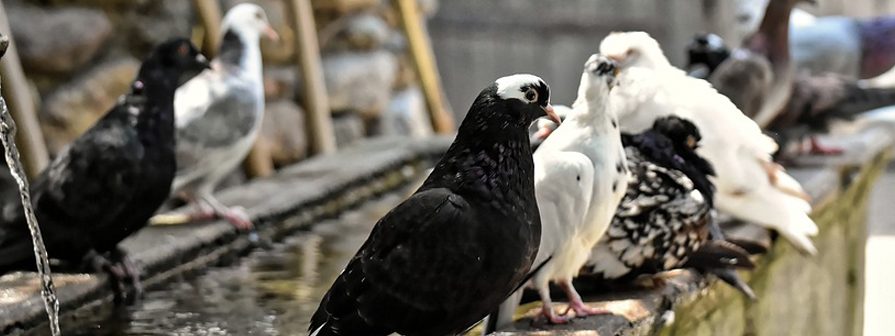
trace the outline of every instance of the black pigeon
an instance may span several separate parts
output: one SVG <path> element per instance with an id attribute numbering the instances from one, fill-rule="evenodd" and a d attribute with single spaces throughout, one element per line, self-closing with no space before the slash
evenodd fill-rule
<path id="1" fill-rule="evenodd" d="M 526 129 L 533 120 L 546 114 L 557 120 L 549 104 L 549 88 L 540 78 L 530 75 L 515 75 L 501 78 L 480 93 L 460 126 L 456 139 L 421 187 L 410 197 L 379 220 L 366 241 L 325 295 L 311 320 L 309 331 L 312 335 L 387 335 L 394 332 L 404 335 L 451 335 L 463 332 L 482 319 L 526 280 L 539 246 L 541 228 L 534 190 L 532 154 Z"/>
<path id="2" fill-rule="evenodd" d="M 695 151 L 701 138 L 697 127 L 690 121 L 673 116 L 657 119 L 652 128 L 638 134 L 622 134 L 622 140 L 625 147 L 630 175 L 629 186 L 608 230 L 595 248 L 583 273 L 598 280 L 627 280 L 642 275 L 653 274 L 678 268 L 691 267 L 710 273 L 718 273 L 738 280 L 735 272 L 727 272 L 733 267 L 754 268 L 749 258 L 749 253 L 735 244 L 724 240 L 720 230 L 712 216 L 714 187 L 708 177 L 715 174 L 710 163 L 697 155 Z M 753 298 L 752 291 L 740 280 L 734 287 L 745 286 L 744 293 Z"/>
<path id="3" fill-rule="evenodd" d="M 730 51 L 724 43 L 723 39 L 718 35 L 710 33 L 702 33 L 696 35 L 686 47 L 687 57 L 687 74 L 694 78 L 707 79 L 730 55 Z"/>
<path id="4" fill-rule="evenodd" d="M 34 205 L 49 256 L 62 262 L 63 270 L 81 270 L 85 265 L 108 272 L 117 279 L 118 291 L 123 289 L 123 280 L 130 279 L 135 286 L 139 284 L 138 274 L 118 246 L 119 242 L 144 227 L 150 217 L 167 198 L 175 172 L 173 95 L 177 86 L 209 66 L 207 61 L 187 39 L 174 39 L 159 45 L 143 63 L 130 91 L 101 119 L 55 158 L 51 164 L 34 181 L 31 190 Z M 0 217 L 0 272 L 34 269 L 32 245 L 20 202 L 7 202 Z"/>

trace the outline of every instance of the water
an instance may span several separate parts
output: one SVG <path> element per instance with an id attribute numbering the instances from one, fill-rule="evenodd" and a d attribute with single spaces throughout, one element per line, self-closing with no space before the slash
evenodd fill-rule
<path id="1" fill-rule="evenodd" d="M 10 170 L 11 174 L 16 181 L 33 242 L 35 258 L 37 265 L 37 270 L 41 280 L 41 293 L 48 316 L 52 335 L 57 336 L 61 335 L 58 316 L 59 310 L 59 303 L 56 296 L 47 254 L 30 198 L 30 188 L 20 160 L 19 153 L 15 143 L 16 126 L 7 108 L 5 100 L 0 96 L 0 138 L 5 149 L 5 158 Z"/>
<path id="2" fill-rule="evenodd" d="M 296 234 L 263 250 L 256 250 L 232 266 L 210 268 L 199 275 L 170 282 L 161 289 L 147 291 L 143 301 L 129 307 L 122 307 L 102 316 L 91 316 L 75 330 L 66 330 L 67 336 L 151 336 L 155 335 L 178 336 L 272 335 L 277 336 L 306 335 L 309 320 L 325 292 L 366 238 L 375 222 L 405 196 L 402 190 L 370 202 L 335 219 L 318 223 L 309 231 Z"/>

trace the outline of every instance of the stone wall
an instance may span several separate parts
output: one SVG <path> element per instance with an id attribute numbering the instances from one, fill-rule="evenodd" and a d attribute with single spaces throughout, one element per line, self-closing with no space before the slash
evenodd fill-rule
<path id="1" fill-rule="evenodd" d="M 189 36 L 200 46 L 203 32 L 191 0 L 14 0 L 5 1 L 13 35 L 37 103 L 40 122 L 52 156 L 79 135 L 108 110 L 127 89 L 139 66 L 139 62 L 155 44 L 174 36 Z M 406 54 L 406 45 L 390 0 L 313 0 L 313 5 L 321 47 L 323 70 L 331 104 L 339 144 L 344 145 L 369 135 L 386 134 L 429 135 L 431 131 L 422 95 Z M 252 0 L 264 8 L 281 38 L 279 42 L 262 41 L 267 108 L 261 141 L 270 148 L 276 165 L 282 166 L 304 158 L 307 154 L 307 141 L 305 137 L 300 78 L 294 63 L 294 42 L 285 0 Z M 428 15 L 435 10 L 435 0 L 420 0 Z M 220 0 L 223 12 L 236 4 L 246 0 Z"/>
<path id="2" fill-rule="evenodd" d="M 758 297 L 755 302 L 751 302 L 727 286 L 716 283 L 704 296 L 696 296 L 676 308 L 677 322 L 659 332 L 661 336 L 684 335 L 691 336 L 714 335 L 813 335 L 820 336 L 861 335 L 863 322 L 864 255 L 866 239 L 866 210 L 871 189 L 891 156 L 883 154 L 862 167 L 850 167 L 841 171 L 843 183 L 852 183 L 838 195 L 833 195 L 812 215 L 820 229 L 820 235 L 814 239 L 819 252 L 814 258 L 800 255 L 789 244 L 775 244 L 768 254 L 762 257 L 756 270 L 747 276 Z"/>

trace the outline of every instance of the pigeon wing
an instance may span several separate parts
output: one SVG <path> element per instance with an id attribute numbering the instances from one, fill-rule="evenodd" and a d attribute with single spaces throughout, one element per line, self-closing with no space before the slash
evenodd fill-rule
<path id="1" fill-rule="evenodd" d="M 314 331 L 324 327 L 328 330 L 339 330 L 339 334 L 386 334 L 393 330 L 379 330 L 385 326 L 400 330 L 416 330 L 442 321 L 447 313 L 476 300 L 485 295 L 468 289 L 484 287 L 469 282 L 493 281 L 479 276 L 495 265 L 484 265 L 480 255 L 487 255 L 486 247 L 471 243 L 477 241 L 476 216 L 472 206 L 462 197 L 442 188 L 435 188 L 416 193 L 383 217 L 374 228 L 368 239 L 335 282 L 312 318 L 310 330 Z"/>
<path id="2" fill-rule="evenodd" d="M 198 83 L 189 82 L 191 86 L 179 89 L 175 99 L 178 120 L 177 131 L 177 175 L 172 190 L 177 190 L 183 185 L 206 176 L 219 169 L 229 169 L 233 167 L 222 167 L 221 163 L 244 157 L 253 140 L 251 136 L 256 126 L 260 105 L 251 89 L 241 85 L 217 85 L 207 82 L 208 78 L 202 77 Z"/>
<path id="3" fill-rule="evenodd" d="M 31 189 L 32 199 L 48 245 L 61 241 L 87 239 L 91 237 L 78 237 L 77 234 L 89 234 L 85 227 L 92 228 L 115 225 L 110 219 L 117 215 L 133 196 L 131 191 L 138 180 L 143 149 L 137 138 L 136 131 L 123 123 L 128 123 L 125 117 L 113 111 L 61 153 L 35 180 Z M 0 223 L 0 255 L 4 255 L 4 266 L 31 256 L 31 246 L 22 204 L 17 200 L 4 206 L 3 219 Z"/>

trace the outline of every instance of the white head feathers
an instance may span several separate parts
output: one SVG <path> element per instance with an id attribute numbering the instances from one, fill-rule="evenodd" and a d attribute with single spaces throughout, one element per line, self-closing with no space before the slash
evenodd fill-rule
<path id="1" fill-rule="evenodd" d="M 526 97 L 526 94 L 530 94 L 526 88 L 530 88 L 547 87 L 547 84 L 539 77 L 529 74 L 517 74 L 513 75 L 502 77 L 495 81 L 497 88 L 497 95 L 503 99 L 515 98 L 527 103 L 533 102 L 539 100 L 536 95 L 533 100 L 532 97 Z"/>
<path id="2" fill-rule="evenodd" d="M 656 69 L 657 68 L 671 66 L 664 54 L 658 42 L 647 33 L 643 32 L 613 32 L 603 39 L 600 45 L 600 53 L 614 60 L 620 68 L 626 68 L 634 66 Z"/>
<path id="3" fill-rule="evenodd" d="M 272 39 L 276 39 L 276 34 L 270 26 L 266 13 L 260 6 L 248 3 L 244 3 L 235 6 L 228 10 L 222 21 L 221 28 L 221 32 L 226 33 L 230 28 L 241 35 L 246 34 L 251 34 L 256 37 L 265 34 Z"/>

